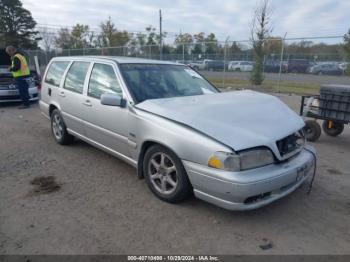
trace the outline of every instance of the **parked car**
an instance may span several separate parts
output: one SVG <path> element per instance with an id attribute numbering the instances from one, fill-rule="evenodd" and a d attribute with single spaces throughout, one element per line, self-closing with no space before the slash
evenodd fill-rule
<path id="1" fill-rule="evenodd" d="M 279 73 L 280 69 L 280 61 L 276 60 L 266 60 L 264 64 L 264 72 L 269 73 Z M 284 74 L 287 70 L 287 67 L 286 62 L 283 62 L 282 65 L 281 70 Z"/>
<path id="2" fill-rule="evenodd" d="M 210 61 L 214 61 L 209 59 L 205 59 L 201 61 L 196 61 L 189 63 L 190 67 L 198 71 L 199 70 L 205 70 L 207 67 L 207 63 Z"/>
<path id="3" fill-rule="evenodd" d="M 310 66 L 310 61 L 305 59 L 290 59 L 286 64 L 286 71 L 289 73 L 307 73 L 307 71 Z"/>
<path id="4" fill-rule="evenodd" d="M 224 63 L 224 61 L 218 60 L 214 60 L 210 61 L 207 61 L 207 62 L 205 66 L 205 70 L 212 71 L 224 71 L 222 70 L 227 69 L 228 65 L 227 63 Z"/>
<path id="5" fill-rule="evenodd" d="M 253 70 L 254 64 L 253 62 L 245 61 L 231 61 L 228 66 L 228 70 L 233 71 L 251 72 Z"/>
<path id="6" fill-rule="evenodd" d="M 7 54 L 4 49 L 0 49 L 0 103 L 7 102 L 21 102 L 17 85 L 13 77 L 12 78 L 12 74 L 8 69 L 11 63 L 10 58 Z M 30 76 L 27 79 L 29 85 L 29 89 L 30 101 L 37 101 L 39 97 L 38 94 L 38 88 L 40 84 L 40 79 L 38 75 L 35 70 L 31 70 Z"/>
<path id="7" fill-rule="evenodd" d="M 320 64 L 313 66 L 309 69 L 309 73 L 311 74 L 320 75 L 341 75 L 343 74 L 343 70 L 336 64 L 332 63 L 324 63 Z"/>
<path id="8" fill-rule="evenodd" d="M 50 120 L 54 139 L 60 144 L 69 144 L 76 137 L 122 159 L 137 168 L 138 177 L 145 179 L 151 191 L 162 200 L 173 203 L 185 200 L 193 191 L 196 197 L 230 210 L 245 210 L 261 207 L 289 194 L 301 185 L 312 171 L 315 163 L 313 148 L 305 144 L 305 140 L 301 131 L 304 126 L 303 120 L 276 97 L 252 91 L 239 91 L 222 93 L 190 67 L 169 62 L 130 58 L 104 57 L 90 57 L 58 57 L 51 60 L 44 75 L 40 105 L 41 110 Z"/>
<path id="9" fill-rule="evenodd" d="M 349 66 L 349 63 L 345 62 L 343 62 L 339 64 L 339 68 L 344 72 L 346 71 Z"/>

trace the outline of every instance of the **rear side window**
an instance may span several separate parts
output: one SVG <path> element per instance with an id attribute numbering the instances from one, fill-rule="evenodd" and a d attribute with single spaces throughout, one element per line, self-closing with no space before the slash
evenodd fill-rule
<path id="1" fill-rule="evenodd" d="M 83 92 L 84 85 L 86 74 L 88 70 L 90 63 L 88 62 L 74 62 L 70 68 L 67 74 L 64 85 L 64 89 L 65 89 L 82 94 Z"/>
<path id="2" fill-rule="evenodd" d="M 95 98 L 100 99 L 101 95 L 106 93 L 121 94 L 122 92 L 119 82 L 112 67 L 112 66 L 104 64 L 95 64 L 92 71 L 90 79 L 88 91 L 88 95 Z"/>
<path id="3" fill-rule="evenodd" d="M 59 87 L 61 79 L 69 63 L 68 61 L 58 61 L 51 63 L 51 64 L 46 75 L 45 80 L 46 83 Z"/>

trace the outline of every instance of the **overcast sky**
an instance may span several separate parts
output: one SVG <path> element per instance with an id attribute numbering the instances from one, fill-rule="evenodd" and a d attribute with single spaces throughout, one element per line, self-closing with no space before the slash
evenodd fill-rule
<path id="1" fill-rule="evenodd" d="M 93 30 L 97 30 L 99 23 L 110 16 L 119 29 L 131 31 L 143 31 L 147 25 L 155 25 L 158 29 L 158 10 L 163 9 L 163 25 L 164 31 L 170 32 L 169 37 L 181 31 L 193 33 L 202 32 L 214 32 L 219 40 L 225 40 L 228 35 L 231 40 L 241 40 L 249 38 L 249 26 L 254 8 L 258 1 L 254 0 L 133 0 L 129 1 L 124 0 L 22 0 L 24 7 L 30 10 L 38 24 L 44 24 L 70 26 L 77 23 L 88 24 Z M 350 26 L 350 0 L 270 0 L 273 12 L 273 36 L 283 36 L 286 31 L 289 37 L 322 36 L 344 35 Z"/>

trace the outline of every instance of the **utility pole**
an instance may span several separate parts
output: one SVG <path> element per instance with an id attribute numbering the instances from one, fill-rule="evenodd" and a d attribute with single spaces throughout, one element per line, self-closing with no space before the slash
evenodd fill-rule
<path id="1" fill-rule="evenodd" d="M 159 45 L 161 46 L 159 46 L 160 52 L 160 60 L 163 60 L 163 43 L 162 28 L 162 12 L 160 8 L 159 13 L 159 21 L 160 37 L 160 41 Z"/>

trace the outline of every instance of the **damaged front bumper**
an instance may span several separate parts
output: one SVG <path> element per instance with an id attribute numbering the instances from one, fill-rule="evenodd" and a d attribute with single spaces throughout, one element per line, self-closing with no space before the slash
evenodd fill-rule
<path id="1" fill-rule="evenodd" d="M 308 150 L 303 149 L 299 154 L 293 157 L 288 161 L 242 172 L 231 172 L 215 169 L 187 161 L 183 161 L 186 170 L 193 187 L 194 191 L 196 197 L 226 209 L 233 210 L 249 210 L 261 207 L 277 200 L 289 194 L 299 187 L 307 178 L 313 172 L 315 163 L 314 155 L 308 151 L 309 150 L 316 154 L 315 149 L 310 146 L 305 146 Z"/>

